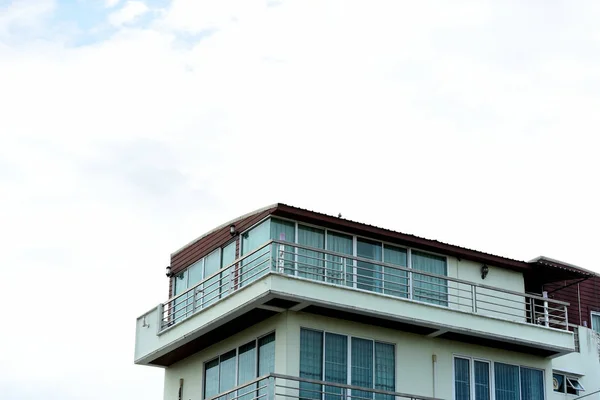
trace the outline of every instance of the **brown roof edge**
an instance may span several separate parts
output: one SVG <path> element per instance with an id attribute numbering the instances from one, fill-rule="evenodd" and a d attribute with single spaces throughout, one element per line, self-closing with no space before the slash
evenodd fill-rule
<path id="1" fill-rule="evenodd" d="M 395 231 L 325 214 L 278 203 L 272 214 L 299 220 L 315 224 L 364 235 L 372 238 L 390 241 L 425 250 L 437 252 L 456 257 L 519 271 L 527 271 L 532 268 L 531 264 L 526 262 L 495 255 L 458 246 Z"/>
<path id="2" fill-rule="evenodd" d="M 256 214 L 266 211 L 272 212 L 277 208 L 278 204 L 273 204 L 268 206 L 264 207 L 243 215 L 218 226 L 205 233 L 171 253 L 171 258 L 175 255 L 185 249 L 204 238 L 212 233 L 232 224 Z"/>

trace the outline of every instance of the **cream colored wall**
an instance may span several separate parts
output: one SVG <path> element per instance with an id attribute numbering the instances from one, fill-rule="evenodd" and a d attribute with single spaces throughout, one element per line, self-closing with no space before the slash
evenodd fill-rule
<path id="1" fill-rule="evenodd" d="M 184 378 L 183 400 L 202 400 L 203 388 L 203 377 L 204 363 L 226 352 L 236 348 L 256 338 L 275 331 L 276 337 L 275 344 L 276 352 L 275 367 L 277 372 L 283 373 L 286 364 L 287 334 L 285 314 L 280 314 L 240 332 L 193 355 L 165 369 L 164 388 L 164 400 L 178 400 L 179 380 Z"/>
<path id="2" fill-rule="evenodd" d="M 540 357 L 479 346 L 436 338 L 428 338 L 423 336 L 382 328 L 307 314 L 289 312 L 287 318 L 288 336 L 287 359 L 288 375 L 299 375 L 299 336 L 301 327 L 309 328 L 371 339 L 396 344 L 396 391 L 416 395 L 437 397 L 443 399 L 453 399 L 453 355 L 459 355 L 479 358 L 493 361 L 544 369 L 545 373 L 546 391 L 551 390 L 552 369 L 550 360 Z M 433 366 L 432 358 L 435 354 L 437 359 L 435 393 L 434 392 Z"/>
<path id="3" fill-rule="evenodd" d="M 573 353 L 553 359 L 552 365 L 555 370 L 559 370 L 563 372 L 572 374 L 574 376 L 582 375 L 580 382 L 587 391 L 580 393 L 583 395 L 600 390 L 600 382 L 598 378 L 600 375 L 600 359 L 598 351 L 598 336 L 590 329 L 579 326 L 580 344 L 580 352 Z M 577 396 L 561 393 L 553 392 L 549 399 L 552 400 L 562 400 L 573 399 Z M 591 399 L 596 399 L 600 398 L 600 394 L 588 397 Z"/>
<path id="4" fill-rule="evenodd" d="M 235 335 L 167 368 L 165 373 L 164 400 L 176 400 L 180 378 L 184 379 L 183 400 L 200 400 L 202 396 L 203 363 L 225 352 L 235 348 L 257 337 L 276 330 L 276 354 L 275 369 L 278 373 L 299 376 L 299 363 L 300 331 L 301 327 L 322 330 L 353 336 L 372 339 L 395 344 L 396 348 L 396 391 L 425 396 L 435 396 L 442 399 L 452 399 L 453 387 L 453 354 L 479 358 L 494 361 L 521 365 L 545 370 L 546 390 L 551 393 L 552 371 L 551 360 L 539 357 L 435 338 L 429 338 L 418 335 L 299 312 L 285 312 Z M 436 368 L 436 383 L 434 388 L 434 380 L 432 356 L 437 357 Z"/>
<path id="5" fill-rule="evenodd" d="M 459 260 L 453 257 L 448 257 L 448 276 L 482 285 L 513 291 L 524 294 L 524 278 L 522 273 L 488 265 L 489 271 L 485 279 L 481 279 L 481 271 L 482 263 L 465 260 Z M 524 296 L 496 292 L 496 291 L 483 288 L 476 288 L 478 303 L 478 314 L 487 315 L 510 319 L 525 320 L 526 316 Z M 472 294 L 470 285 L 466 285 L 453 282 L 448 282 L 449 300 L 458 304 L 450 304 L 451 308 L 467 311 L 473 311 Z"/>

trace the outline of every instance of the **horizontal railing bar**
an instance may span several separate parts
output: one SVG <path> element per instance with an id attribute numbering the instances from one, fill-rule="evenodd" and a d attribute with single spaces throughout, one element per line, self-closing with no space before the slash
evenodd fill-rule
<path id="1" fill-rule="evenodd" d="M 266 374 L 264 375 L 249 381 L 243 384 L 241 384 L 233 388 L 213 396 L 207 398 L 204 400 L 210 400 L 215 399 L 226 396 L 231 393 L 232 393 L 256 383 L 260 382 L 260 381 L 268 379 L 273 374 Z M 255 390 L 259 390 L 267 387 L 266 383 L 263 387 L 259 387 Z"/>
<path id="2" fill-rule="evenodd" d="M 386 267 L 413 273 L 414 274 L 424 275 L 459 283 L 500 292 L 541 300 L 563 305 L 570 305 L 570 303 L 553 299 L 545 298 L 541 296 L 513 291 L 480 284 L 456 278 L 420 271 L 410 268 L 388 263 L 363 258 L 334 252 L 328 250 L 311 247 L 294 243 L 277 240 L 272 240 L 272 243 L 280 244 L 300 249 L 307 250 L 349 259 Z M 297 254 L 294 252 L 289 252 L 289 254 Z"/>
<path id="3" fill-rule="evenodd" d="M 276 378 L 300 382 L 302 382 L 320 385 L 338 387 L 347 389 L 373 393 L 393 396 L 413 398 L 423 400 L 440 400 L 425 396 L 416 396 L 412 394 L 408 394 L 404 393 L 387 391 L 378 389 L 367 388 L 358 386 L 337 383 L 296 377 L 275 373 L 269 374 Z"/>
<path id="4" fill-rule="evenodd" d="M 231 264 L 215 272 L 202 280 L 195 285 L 179 295 L 171 298 L 167 301 L 170 301 L 179 296 L 180 296 L 193 289 L 215 276 L 225 271 L 239 263 L 249 257 L 260 251 L 266 249 L 264 248 L 269 248 L 269 252 L 261 255 L 267 255 L 270 251 L 270 245 L 274 240 L 269 240 L 262 245 L 258 248 L 232 262 Z M 252 261 L 247 261 L 250 262 Z"/>

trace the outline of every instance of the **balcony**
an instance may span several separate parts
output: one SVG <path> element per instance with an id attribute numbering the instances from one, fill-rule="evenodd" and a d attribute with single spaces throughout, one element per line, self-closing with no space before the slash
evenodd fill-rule
<path id="1" fill-rule="evenodd" d="M 287 310 L 307 312 L 389 327 L 432 337 L 438 337 L 545 356 L 564 354 L 574 351 L 573 334 L 568 330 L 567 304 L 540 296 L 511 291 L 395 265 L 281 241 L 272 240 L 200 282 L 193 287 L 144 314 L 137 321 L 135 360 L 138 364 L 168 365 L 230 334 L 277 313 Z"/>
<path id="2" fill-rule="evenodd" d="M 207 399 L 208 400 L 284 400 L 290 399 L 315 400 L 374 400 L 436 400 L 435 398 L 419 396 L 409 394 L 393 392 L 335 383 L 271 373 Z"/>

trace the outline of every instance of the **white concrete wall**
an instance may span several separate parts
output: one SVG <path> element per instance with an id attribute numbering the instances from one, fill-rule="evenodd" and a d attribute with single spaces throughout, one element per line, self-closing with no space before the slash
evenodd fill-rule
<path id="1" fill-rule="evenodd" d="M 553 359 L 552 364 L 553 369 L 572 374 L 574 376 L 582 375 L 580 381 L 586 390 L 585 392 L 581 392 L 580 395 L 585 395 L 600 389 L 600 358 L 598 352 L 598 338 L 593 330 L 579 326 L 580 344 L 580 352 L 570 354 Z M 552 394 L 549 400 L 559 400 L 572 399 L 577 396 L 552 392 Z M 588 399 L 600 399 L 600 394 L 596 394 L 588 397 Z"/>
<path id="2" fill-rule="evenodd" d="M 485 279 L 481 279 L 481 270 L 482 264 L 467 260 L 459 260 L 453 257 L 448 257 L 448 276 L 468 281 L 473 283 L 525 294 L 523 273 L 488 265 L 489 271 Z M 483 288 L 477 288 L 477 309 L 479 314 L 494 316 L 507 319 L 524 321 L 526 317 L 525 297 L 503 293 Z M 472 295 L 468 285 L 449 282 L 449 301 L 457 304 L 450 304 L 450 307 L 466 311 L 473 311 Z"/>
<path id="3" fill-rule="evenodd" d="M 178 400 L 179 379 L 184 378 L 183 400 L 202 400 L 204 363 L 226 352 L 236 348 L 258 337 L 275 331 L 276 338 L 275 343 L 276 353 L 275 366 L 276 372 L 284 373 L 286 362 L 287 334 L 285 314 L 280 314 L 240 332 L 193 355 L 165 369 L 164 394 L 164 400 Z"/>
<path id="4" fill-rule="evenodd" d="M 494 349 L 436 338 L 430 338 L 398 331 L 303 313 L 285 312 L 237 334 L 166 369 L 164 400 L 176 400 L 180 377 L 184 379 L 183 400 L 200 400 L 202 396 L 203 363 L 252 339 L 275 330 L 276 334 L 276 372 L 289 375 L 299 376 L 299 348 L 301 327 L 324 330 L 347 335 L 373 339 L 396 344 L 396 391 L 425 396 L 434 396 L 444 399 L 452 399 L 453 391 L 453 354 L 544 369 L 547 394 L 552 391 L 552 361 L 546 358 Z M 432 355 L 437 356 L 436 375 L 436 383 L 434 388 Z"/>

